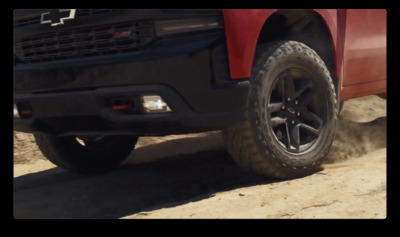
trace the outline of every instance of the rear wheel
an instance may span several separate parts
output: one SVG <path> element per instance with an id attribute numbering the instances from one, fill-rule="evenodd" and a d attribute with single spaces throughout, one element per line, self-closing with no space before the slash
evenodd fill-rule
<path id="1" fill-rule="evenodd" d="M 294 178 L 310 174 L 317 171 L 321 162 L 332 144 L 337 122 L 337 103 L 334 85 L 326 66 L 318 55 L 307 46 L 299 42 L 291 41 L 280 41 L 266 44 L 260 47 L 256 56 L 252 73 L 250 90 L 246 112 L 246 120 L 235 127 L 222 131 L 229 151 L 238 165 L 253 173 L 276 178 Z"/>
<path id="2" fill-rule="evenodd" d="M 73 172 L 84 173 L 100 173 L 108 171 L 114 168 L 126 158 L 134 148 L 137 141 L 137 136 L 94 136 L 76 137 L 68 136 L 64 137 L 45 134 L 34 134 L 35 140 L 39 148 L 49 161 L 60 167 Z"/>

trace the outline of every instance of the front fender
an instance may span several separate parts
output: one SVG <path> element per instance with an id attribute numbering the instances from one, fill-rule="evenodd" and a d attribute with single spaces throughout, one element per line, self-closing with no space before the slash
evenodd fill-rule
<path id="1" fill-rule="evenodd" d="M 230 71 L 231 78 L 236 79 L 249 78 L 251 74 L 251 69 L 259 35 L 264 24 L 269 17 L 279 9 L 229 9 L 227 10 L 222 10 L 224 19 L 226 37 Z M 332 39 L 335 59 L 340 59 L 341 53 L 336 50 L 341 47 L 337 47 L 337 27 L 336 10 L 330 9 L 325 9 L 319 10 L 317 9 L 313 11 L 320 15 L 329 31 Z M 335 65 L 339 66 L 334 68 L 334 74 L 340 70 L 341 61 L 336 60 Z"/>
<path id="2" fill-rule="evenodd" d="M 272 14 L 277 10 L 275 9 L 232 9 L 223 10 L 223 14 L 226 34 L 229 62 L 231 78 L 234 79 L 248 78 L 250 77 L 254 54 L 256 47 L 259 34 L 264 23 L 268 18 Z"/>

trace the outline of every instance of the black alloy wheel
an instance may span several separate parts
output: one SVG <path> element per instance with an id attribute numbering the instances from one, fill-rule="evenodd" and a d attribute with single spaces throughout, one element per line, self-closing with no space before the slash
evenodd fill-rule
<path id="1" fill-rule="evenodd" d="M 316 88 L 315 83 L 315 79 L 304 69 L 294 67 L 283 71 L 278 77 L 272 90 L 268 105 L 269 116 L 267 120 L 274 131 L 274 137 L 278 142 L 287 152 L 294 153 L 300 153 L 305 151 L 310 148 L 318 138 L 325 120 L 326 108 L 324 101 L 317 98 L 322 98 L 321 91 Z"/>

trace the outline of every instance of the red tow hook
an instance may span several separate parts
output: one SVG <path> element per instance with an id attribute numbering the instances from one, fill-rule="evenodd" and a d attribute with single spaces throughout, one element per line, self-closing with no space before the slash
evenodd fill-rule
<path id="1" fill-rule="evenodd" d="M 114 100 L 113 104 L 112 109 L 116 111 L 121 110 L 129 109 L 133 107 L 134 103 L 132 100 L 126 99 L 117 99 L 115 100 Z"/>
<path id="2" fill-rule="evenodd" d="M 31 114 L 34 112 L 31 110 L 21 110 L 21 114 L 24 115 Z"/>
<path id="3" fill-rule="evenodd" d="M 33 114 L 33 110 L 29 102 L 19 102 L 18 106 L 19 108 L 19 112 L 20 110 L 19 115 L 21 116 L 17 116 L 23 119 L 27 118 L 31 118 Z"/>
<path id="4" fill-rule="evenodd" d="M 114 110 L 121 110 L 128 109 L 132 107 L 132 104 L 128 104 L 124 105 L 115 105 L 111 108 Z"/>

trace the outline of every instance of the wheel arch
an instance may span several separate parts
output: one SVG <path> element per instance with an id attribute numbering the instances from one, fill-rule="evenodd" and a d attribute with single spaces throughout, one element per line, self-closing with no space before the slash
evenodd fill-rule
<path id="1" fill-rule="evenodd" d="M 230 70 L 232 79 L 249 78 L 257 46 L 263 43 L 280 40 L 293 40 L 301 42 L 314 49 L 317 53 L 325 62 L 330 72 L 336 88 L 339 93 L 339 79 L 338 70 L 340 63 L 337 59 L 336 47 L 337 45 L 337 15 L 336 10 L 252 10 L 249 9 L 245 10 L 223 10 L 224 14 Z"/>

